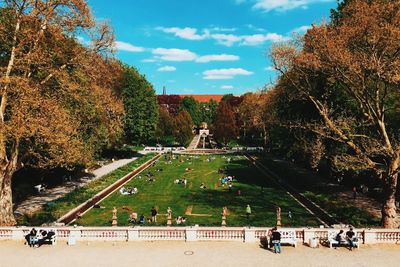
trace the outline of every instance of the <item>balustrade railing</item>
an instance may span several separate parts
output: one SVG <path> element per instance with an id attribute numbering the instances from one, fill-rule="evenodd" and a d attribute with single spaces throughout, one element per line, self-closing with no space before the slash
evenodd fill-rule
<path id="1" fill-rule="evenodd" d="M 138 241 L 155 240 L 199 241 L 230 241 L 253 242 L 258 242 L 261 237 L 266 236 L 271 228 L 215 227 L 200 227 L 196 226 L 194 227 L 34 227 L 38 230 L 55 230 L 57 239 L 64 240 L 74 238 L 78 241 L 129 241 L 134 240 Z M 356 229 L 358 239 L 364 244 L 390 243 L 395 244 L 400 243 L 400 229 Z M 327 241 L 328 235 L 328 231 L 332 232 L 332 228 L 280 228 L 281 231 L 294 231 L 298 242 L 308 243 L 310 239 L 317 238 L 323 243 Z M 0 240 L 23 240 L 25 236 L 30 232 L 31 228 L 25 227 L 2 227 L 0 230 Z"/>

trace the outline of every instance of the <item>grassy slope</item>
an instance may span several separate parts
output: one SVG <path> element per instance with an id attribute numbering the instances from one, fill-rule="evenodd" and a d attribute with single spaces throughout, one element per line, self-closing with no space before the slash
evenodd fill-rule
<path id="1" fill-rule="evenodd" d="M 39 211 L 28 218 L 26 217 L 18 223 L 21 225 L 39 225 L 44 223 L 53 222 L 72 209 L 84 202 L 122 177 L 131 172 L 156 155 L 152 153 L 143 156 L 132 162 L 115 170 L 114 171 L 95 180 L 82 187 L 75 190 L 65 195 L 65 196 L 47 204 L 41 211 Z"/>
<path id="2" fill-rule="evenodd" d="M 221 225 L 221 211 L 223 206 L 228 206 L 227 224 L 231 226 L 243 226 L 251 224 L 253 226 L 273 226 L 276 221 L 275 208 L 274 203 L 278 204 L 282 210 L 282 223 L 286 226 L 303 226 L 308 225 L 313 226 L 318 225 L 317 220 L 281 189 L 274 188 L 254 167 L 249 167 L 249 163 L 245 158 L 235 156 L 229 164 L 224 157 L 217 156 L 211 162 L 207 162 L 207 156 L 196 157 L 191 160 L 189 156 L 179 156 L 183 163 L 176 159 L 169 165 L 164 157 L 153 167 L 148 170 L 155 174 L 156 182 L 149 182 L 147 177 L 142 174 L 142 179 L 135 178 L 124 187 L 137 187 L 140 192 L 136 195 L 122 195 L 117 191 L 101 203 L 104 208 L 91 210 L 78 221 L 78 225 L 106 226 L 111 224 L 112 209 L 115 205 L 118 209 L 118 225 L 128 225 L 128 213 L 121 207 L 126 206 L 139 214 L 144 214 L 146 218 L 150 217 L 150 210 L 152 206 L 156 206 L 159 214 L 157 224 L 166 225 L 166 209 L 171 206 L 173 218 L 177 216 L 186 216 L 188 225 L 198 224 L 203 225 Z M 223 189 L 218 179 L 222 176 L 217 172 L 219 168 L 226 168 L 228 174 L 236 177 L 240 182 L 234 182 L 234 191 L 239 188 L 242 196 L 238 196 L 233 192 L 229 192 L 226 185 Z M 186 208 L 191 205 L 193 206 L 192 214 L 208 214 L 212 216 L 203 216 L 185 215 Z M 248 203 L 252 208 L 252 215 L 249 222 L 245 216 L 245 208 Z M 179 179 L 188 178 L 187 188 L 180 184 L 174 184 L 174 179 Z M 286 213 L 290 210 L 293 215 L 293 219 L 289 220 Z M 200 183 L 205 183 L 208 189 L 200 189 Z M 192 168 L 194 171 L 186 172 L 184 168 Z M 156 172 L 158 168 L 163 168 L 163 172 Z"/>
<path id="3" fill-rule="evenodd" d="M 314 175 L 308 175 L 308 171 L 300 173 L 289 166 L 284 161 L 276 160 L 269 157 L 261 159 L 262 163 L 264 164 L 272 170 L 278 175 L 288 181 L 307 197 L 319 205 L 339 221 L 344 223 L 353 225 L 357 227 L 372 226 L 376 226 L 380 225 L 380 220 L 371 216 L 368 212 L 354 206 L 352 202 L 345 201 L 337 197 L 337 193 L 344 189 L 341 187 L 326 187 L 325 183 L 329 183 L 323 178 L 319 178 Z"/>

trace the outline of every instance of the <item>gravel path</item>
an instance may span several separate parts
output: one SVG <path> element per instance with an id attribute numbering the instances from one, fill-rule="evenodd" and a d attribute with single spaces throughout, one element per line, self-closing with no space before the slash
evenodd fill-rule
<path id="1" fill-rule="evenodd" d="M 255 243 L 227 242 L 176 242 L 172 241 L 156 242 L 101 242 L 79 243 L 74 246 L 67 246 L 62 240 L 55 246 L 46 245 L 39 248 L 31 248 L 24 246 L 22 242 L 4 241 L 0 243 L 0 267 L 21 266 L 39 267 L 48 266 L 85 266 L 108 267 L 112 266 L 127 267 L 138 266 L 142 267 L 151 266 L 171 266 L 175 267 L 184 266 L 194 267 L 199 266 L 238 267 L 257 266 L 294 266 L 298 267 L 307 266 L 330 266 L 334 267 L 341 266 L 351 267 L 356 266 L 397 266 L 400 261 L 399 245 L 386 245 L 362 246 L 359 250 L 349 251 L 345 248 L 331 249 L 324 247 L 314 249 L 300 245 L 296 248 L 286 246 L 282 246 L 282 254 L 275 254 L 270 251 L 261 248 Z"/>
<path id="2" fill-rule="evenodd" d="M 103 166 L 91 172 L 95 176 L 78 179 L 80 181 L 66 182 L 65 184 L 52 188 L 46 190 L 38 195 L 30 197 L 18 205 L 15 210 L 15 213 L 24 214 L 30 215 L 41 209 L 43 205 L 47 203 L 55 200 L 74 190 L 78 187 L 80 187 L 109 173 L 137 159 L 139 157 L 135 157 L 128 159 L 123 159 L 117 160 L 109 164 Z"/>

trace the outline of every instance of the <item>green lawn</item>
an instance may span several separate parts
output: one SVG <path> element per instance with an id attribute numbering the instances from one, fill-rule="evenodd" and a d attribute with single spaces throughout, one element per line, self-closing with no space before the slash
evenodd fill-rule
<path id="1" fill-rule="evenodd" d="M 334 187 L 327 187 L 326 184 L 330 183 L 325 178 L 312 174 L 308 171 L 304 171 L 300 172 L 292 167 L 285 161 L 275 159 L 269 156 L 259 158 L 261 163 L 277 174 L 277 175 L 291 184 L 301 193 L 324 209 L 332 216 L 339 221 L 357 227 L 380 226 L 380 219 L 374 217 L 366 211 L 354 206 L 354 202 L 341 199 L 336 195 L 346 189 L 340 186 Z"/>
<path id="2" fill-rule="evenodd" d="M 271 226 L 276 223 L 275 204 L 280 206 L 282 210 L 282 226 L 317 226 L 319 222 L 284 191 L 275 187 L 254 167 L 250 165 L 248 160 L 242 156 L 177 156 L 170 165 L 164 155 L 156 164 L 142 173 L 141 178 L 137 177 L 129 182 L 125 187 L 137 187 L 139 191 L 137 195 L 122 195 L 118 190 L 100 203 L 101 208 L 93 208 L 75 223 L 79 225 L 92 226 L 104 226 L 111 225 L 112 210 L 114 206 L 118 208 L 118 225 L 128 225 L 129 213 L 122 207 L 126 206 L 149 219 L 151 207 L 155 206 L 159 213 L 157 225 L 165 225 L 167 208 L 171 206 L 173 218 L 180 216 L 187 217 L 186 225 L 221 225 L 221 211 L 223 206 L 228 206 L 227 226 Z M 233 191 L 229 192 L 227 186 L 222 187 L 219 180 L 222 175 L 217 172 L 219 168 L 224 168 L 227 175 L 235 176 L 238 181 L 233 182 Z M 248 203 L 252 209 L 252 214 L 249 221 L 245 215 L 245 208 Z M 187 178 L 188 182 L 186 189 L 183 184 L 174 184 L 175 179 L 182 179 Z M 149 171 L 154 174 L 155 181 L 151 183 L 145 175 Z M 192 215 L 185 215 L 186 210 L 192 208 Z M 238 188 L 242 191 L 240 197 L 235 193 Z M 200 189 L 201 182 L 206 185 L 207 189 Z M 290 210 L 294 218 L 289 219 L 287 215 Z M 184 171 L 190 167 L 193 171 Z M 229 164 L 227 157 L 232 158 Z M 158 173 L 157 169 L 164 169 Z M 214 159 L 208 161 L 209 157 Z"/>
<path id="3" fill-rule="evenodd" d="M 55 221 L 69 211 L 92 197 L 96 194 L 121 178 L 134 170 L 147 161 L 154 157 L 156 153 L 150 153 L 145 155 L 144 155 L 132 162 L 117 169 L 112 172 L 97 179 L 80 188 L 79 188 L 52 202 L 47 203 L 47 205 L 43 207 L 43 209 L 35 213 L 29 217 L 26 216 L 19 219 L 18 222 L 19 225 L 38 225 Z"/>

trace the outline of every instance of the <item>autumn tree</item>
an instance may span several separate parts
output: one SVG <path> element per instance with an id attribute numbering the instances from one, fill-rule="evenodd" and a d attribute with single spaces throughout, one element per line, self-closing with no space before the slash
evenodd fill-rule
<path id="1" fill-rule="evenodd" d="M 227 146 L 228 142 L 237 137 L 237 126 L 235 118 L 235 114 L 231 105 L 225 102 L 220 102 L 217 109 L 215 122 L 214 125 L 214 134 L 217 141 Z"/>
<path id="2" fill-rule="evenodd" d="M 182 100 L 181 96 L 177 95 L 158 95 L 157 97 L 157 101 L 159 105 L 167 109 L 169 113 L 173 116 L 176 116 L 179 112 L 181 110 L 181 106 Z"/>
<path id="3" fill-rule="evenodd" d="M 25 165 L 32 165 L 41 167 L 62 166 L 70 166 L 77 163 L 84 164 L 93 157 L 93 147 L 88 147 L 85 141 L 90 140 L 91 131 L 96 128 L 84 124 L 88 122 L 105 127 L 94 135 L 112 136 L 117 137 L 120 132 L 120 119 L 124 109 L 112 90 L 115 80 L 109 78 L 108 70 L 113 64 L 106 61 L 109 49 L 113 42 L 112 33 L 107 25 L 96 26 L 86 2 L 82 0 L 44 0 L 40 1 L 22 0 L 7 0 L 2 2 L 0 13 L 0 70 L 1 74 L 0 83 L 0 225 L 15 225 L 13 213 L 11 182 L 14 173 Z M 75 38 L 77 32 L 85 32 L 94 39 L 89 46 L 80 45 Z M 91 115 L 94 111 L 98 115 Z"/>
<path id="4" fill-rule="evenodd" d="M 243 99 L 238 108 L 238 113 L 240 118 L 241 124 L 240 128 L 243 133 L 243 138 L 246 139 L 248 134 L 251 133 L 250 139 L 254 140 L 256 134 L 260 135 L 263 141 L 262 144 L 265 148 L 267 146 L 268 136 L 268 129 L 273 122 L 274 118 L 273 99 L 275 92 L 274 90 L 266 91 L 267 90 L 262 90 L 256 93 L 247 93 L 243 95 Z"/>
<path id="5" fill-rule="evenodd" d="M 147 143 L 155 137 L 155 133 L 158 120 L 158 108 L 156 95 L 152 85 L 151 85 L 149 81 L 134 68 L 126 66 L 124 68 L 124 75 L 122 87 L 122 93 L 126 112 L 125 119 L 125 134 L 128 141 L 137 144 Z"/>
<path id="6" fill-rule="evenodd" d="M 281 79 L 287 83 L 297 98 L 307 101 L 310 107 L 319 117 L 306 123 L 296 125 L 322 137 L 338 143 L 347 148 L 335 154 L 335 163 L 361 169 L 370 169 L 381 179 L 384 191 L 384 199 L 382 211 L 382 225 L 387 228 L 396 228 L 396 211 L 395 200 L 400 162 L 400 138 L 398 132 L 398 126 L 394 124 L 400 114 L 395 111 L 399 101 L 398 92 L 400 77 L 400 2 L 379 0 L 374 1 L 362 0 L 351 0 L 340 11 L 339 21 L 312 27 L 302 39 L 288 44 L 275 46 L 271 52 L 275 68 L 282 73 Z"/>

